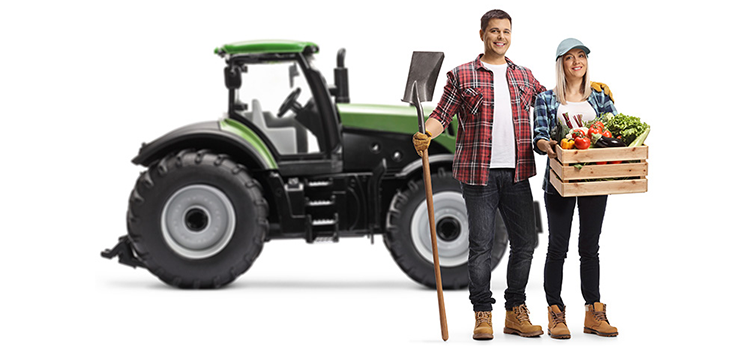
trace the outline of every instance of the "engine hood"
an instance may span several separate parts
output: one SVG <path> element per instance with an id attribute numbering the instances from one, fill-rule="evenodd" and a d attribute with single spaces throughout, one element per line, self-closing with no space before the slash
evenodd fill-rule
<path id="1" fill-rule="evenodd" d="M 374 130 L 380 131 L 411 134 L 417 131 L 417 111 L 415 107 L 407 105 L 401 106 L 364 104 L 338 104 L 337 106 L 343 127 Z M 434 108 L 432 107 L 423 107 L 425 115 L 429 115 Z"/>

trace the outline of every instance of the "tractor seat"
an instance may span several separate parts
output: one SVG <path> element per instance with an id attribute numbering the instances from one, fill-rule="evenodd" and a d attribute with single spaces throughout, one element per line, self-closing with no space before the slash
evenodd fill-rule
<path id="1" fill-rule="evenodd" d="M 294 126 L 284 127 L 270 127 L 266 122 L 263 111 L 258 100 L 254 99 L 252 101 L 251 119 L 252 123 L 259 127 L 268 138 L 278 151 L 281 154 L 293 154 L 297 152 L 297 141 L 295 128 Z"/>
<path id="2" fill-rule="evenodd" d="M 288 117 L 280 118 L 268 111 L 264 111 L 263 116 L 267 126 L 271 128 L 288 127 L 293 127 L 296 132 L 296 140 L 297 148 L 296 152 L 302 154 L 308 152 L 308 130 L 294 117 Z"/>

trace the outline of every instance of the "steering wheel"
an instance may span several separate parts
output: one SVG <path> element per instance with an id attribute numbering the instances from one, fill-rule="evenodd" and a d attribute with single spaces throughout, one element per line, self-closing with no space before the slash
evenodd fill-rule
<path id="1" fill-rule="evenodd" d="M 296 112 L 302 109 L 302 106 L 297 102 L 297 98 L 301 95 L 301 89 L 298 87 L 289 94 L 282 103 L 279 109 L 277 116 L 280 118 L 290 109 Z"/>

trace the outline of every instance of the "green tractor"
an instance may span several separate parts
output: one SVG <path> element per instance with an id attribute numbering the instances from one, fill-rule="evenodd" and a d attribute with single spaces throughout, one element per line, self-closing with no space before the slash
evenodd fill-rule
<path id="1" fill-rule="evenodd" d="M 223 72 L 228 93 L 228 110 L 220 120 L 202 122 L 179 128 L 145 144 L 131 162 L 145 167 L 131 192 L 127 217 L 127 235 L 120 238 L 116 246 L 100 254 L 129 266 L 145 268 L 167 284 L 181 288 L 217 288 L 228 284 L 249 269 L 267 241 L 278 239 L 303 239 L 307 242 L 334 241 L 347 237 L 370 237 L 383 233 L 385 244 L 400 268 L 414 281 L 435 288 L 435 279 L 421 162 L 410 141 L 417 126 L 415 107 L 350 104 L 344 48 L 338 52 L 332 87 L 312 63 L 319 46 L 310 42 L 282 41 L 251 41 L 224 45 L 214 51 L 227 62 Z M 452 178 L 451 170 L 457 127 L 455 120 L 447 130 L 433 141 L 429 149 L 439 258 L 444 289 L 458 289 L 468 286 L 468 218 L 458 182 Z M 498 212 L 492 260 L 493 268 L 498 264 L 508 245 L 506 229 Z M 537 231 L 542 231 L 537 205 Z"/>

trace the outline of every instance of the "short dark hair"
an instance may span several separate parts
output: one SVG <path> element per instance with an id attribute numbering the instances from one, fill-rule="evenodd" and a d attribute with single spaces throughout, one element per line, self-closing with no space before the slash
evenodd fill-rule
<path id="1" fill-rule="evenodd" d="M 510 16 L 507 12 L 498 9 L 494 9 L 487 12 L 481 17 L 481 30 L 485 31 L 491 19 L 508 19 L 512 26 L 512 20 Z"/>

